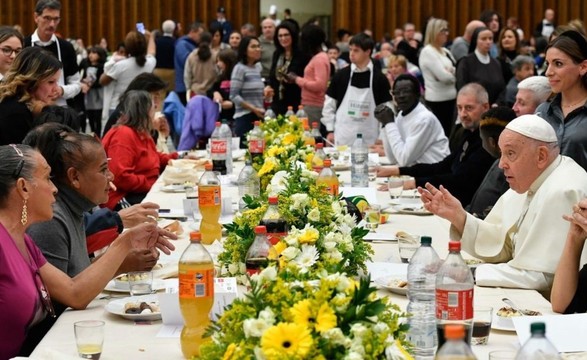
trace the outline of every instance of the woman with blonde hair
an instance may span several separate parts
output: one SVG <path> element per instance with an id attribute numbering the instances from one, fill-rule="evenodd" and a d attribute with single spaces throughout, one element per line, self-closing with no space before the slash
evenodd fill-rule
<path id="1" fill-rule="evenodd" d="M 53 103 L 60 95 L 60 89 L 58 83 L 61 73 L 62 63 L 50 53 L 38 47 L 29 47 L 20 52 L 5 75 L 4 80 L 0 85 L 0 135 L 0 145 L 4 145 L 21 142 L 33 125 L 34 117 L 41 113 L 42 108 Z"/>
<path id="2" fill-rule="evenodd" d="M 449 137 L 454 117 L 454 111 L 456 104 L 456 62 L 450 51 L 444 47 L 448 39 L 449 30 L 447 21 L 442 19 L 431 18 L 428 22 L 426 29 L 425 45 L 420 54 L 419 61 L 420 69 L 424 78 L 425 90 L 424 97 L 426 104 L 439 120 L 441 122 L 445 135 Z"/>

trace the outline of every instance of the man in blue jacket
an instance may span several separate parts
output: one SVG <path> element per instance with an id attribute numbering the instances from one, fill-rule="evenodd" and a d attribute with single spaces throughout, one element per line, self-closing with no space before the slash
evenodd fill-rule
<path id="1" fill-rule="evenodd" d="M 205 29 L 203 24 L 197 21 L 190 25 L 189 33 L 187 35 L 183 36 L 176 41 L 174 58 L 175 76 L 175 91 L 184 105 L 186 105 L 186 90 L 183 78 L 185 64 L 188 56 L 193 50 L 197 48 L 197 45 L 200 40 L 200 35 Z"/>

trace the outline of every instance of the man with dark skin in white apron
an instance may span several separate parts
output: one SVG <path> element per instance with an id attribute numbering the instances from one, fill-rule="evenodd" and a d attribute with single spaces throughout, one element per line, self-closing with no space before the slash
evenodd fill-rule
<path id="1" fill-rule="evenodd" d="M 339 70 L 334 76 L 327 91 L 321 121 L 325 126 L 328 133 L 327 140 L 337 145 L 352 145 L 358 133 L 362 133 L 364 141 L 370 146 L 378 139 L 380 126 L 374 115 L 375 106 L 387 102 L 391 103 L 390 85 L 386 78 L 379 69 L 375 68 L 371 58 L 375 43 L 373 39 L 366 34 L 360 33 L 351 38 L 350 45 L 350 52 L 351 66 Z"/>

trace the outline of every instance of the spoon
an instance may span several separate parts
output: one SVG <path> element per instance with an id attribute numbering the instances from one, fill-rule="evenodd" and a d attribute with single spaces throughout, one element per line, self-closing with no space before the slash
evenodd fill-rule
<path id="1" fill-rule="evenodd" d="M 519 313 L 523 315 L 528 315 L 528 314 L 527 310 L 524 310 L 518 307 L 514 302 L 507 298 L 502 298 L 502 301 Z"/>

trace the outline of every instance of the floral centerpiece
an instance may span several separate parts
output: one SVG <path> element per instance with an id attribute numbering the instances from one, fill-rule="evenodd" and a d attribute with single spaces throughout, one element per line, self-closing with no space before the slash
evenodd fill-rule
<path id="1" fill-rule="evenodd" d="M 404 342 L 407 326 L 404 321 L 406 314 L 402 313 L 397 306 L 389 303 L 387 298 L 376 298 L 375 293 L 376 289 L 369 286 L 369 278 L 358 281 L 336 272 L 311 281 L 290 281 L 284 272 L 278 272 L 276 267 L 270 267 L 251 277 L 251 291 L 241 299 L 236 299 L 220 319 L 207 330 L 213 340 L 201 347 L 201 359 L 265 359 L 269 360 L 278 359 L 411 359 Z"/>

